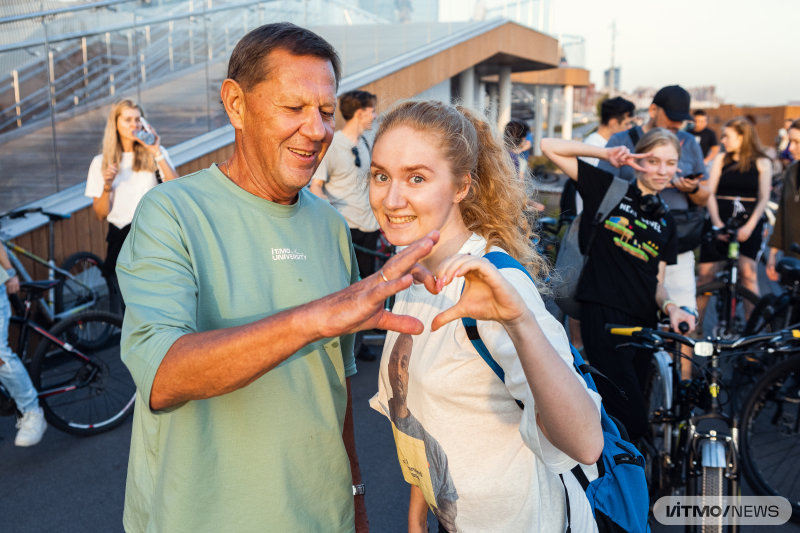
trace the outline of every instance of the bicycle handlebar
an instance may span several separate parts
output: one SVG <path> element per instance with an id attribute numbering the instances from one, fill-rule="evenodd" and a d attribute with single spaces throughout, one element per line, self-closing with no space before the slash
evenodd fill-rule
<path id="1" fill-rule="evenodd" d="M 679 334 L 646 328 L 638 327 L 632 327 L 624 325 L 606 324 L 606 331 L 612 335 L 634 337 L 646 338 L 650 340 L 662 340 L 666 339 L 673 340 L 688 346 L 694 347 L 697 341 Z M 792 340 L 800 340 L 800 330 L 796 329 L 772 333 L 759 334 L 730 341 L 724 340 L 711 339 L 704 342 L 711 342 L 718 348 L 722 350 L 727 350 L 740 348 L 754 343 L 768 340 L 774 343 L 785 342 Z"/>

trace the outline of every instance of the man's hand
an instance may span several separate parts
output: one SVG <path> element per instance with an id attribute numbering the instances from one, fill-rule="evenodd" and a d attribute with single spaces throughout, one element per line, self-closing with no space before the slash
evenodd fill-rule
<path id="1" fill-rule="evenodd" d="M 625 146 L 618 146 L 607 149 L 607 159 L 610 164 L 617 168 L 627 165 L 639 171 L 646 171 L 637 162 L 636 160 L 652 156 L 652 151 L 645 154 L 637 154 L 631 153 L 629 149 Z"/>
<path id="2" fill-rule="evenodd" d="M 18 293 L 20 289 L 19 279 L 18 276 L 12 276 L 6 283 L 6 292 L 10 295 Z"/>
<path id="3" fill-rule="evenodd" d="M 673 183 L 674 188 L 684 193 L 690 193 L 694 191 L 697 187 L 699 183 L 699 177 L 695 178 L 679 177 Z"/>
<path id="4" fill-rule="evenodd" d="M 433 247 L 439 239 L 439 232 L 435 230 L 411 245 L 388 261 L 381 271 L 345 289 L 312 303 L 319 310 L 314 314 L 320 322 L 315 326 L 320 338 L 331 338 L 364 330 L 376 328 L 417 335 L 424 331 L 423 324 L 416 318 L 403 315 L 396 315 L 384 309 L 385 299 L 409 287 L 415 279 L 423 284 L 433 295 L 438 293 L 433 275 L 417 262 L 431 253 Z"/>
<path id="5" fill-rule="evenodd" d="M 692 314 L 685 311 L 674 304 L 667 305 L 667 311 L 669 315 L 671 329 L 675 332 L 682 334 L 687 334 L 693 332 L 696 326 L 696 317 Z M 685 333 L 680 331 L 679 326 L 683 321 L 689 325 L 689 331 Z"/>

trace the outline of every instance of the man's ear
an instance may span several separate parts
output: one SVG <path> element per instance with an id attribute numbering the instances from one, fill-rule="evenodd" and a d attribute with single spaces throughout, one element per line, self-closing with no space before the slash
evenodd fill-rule
<path id="1" fill-rule="evenodd" d="M 236 129 L 243 130 L 243 120 L 245 109 L 244 92 L 239 84 L 235 81 L 231 79 L 224 79 L 220 93 L 223 104 L 232 126 Z"/>
<path id="2" fill-rule="evenodd" d="M 656 104 L 652 103 L 651 104 L 648 109 L 649 115 L 651 119 L 655 119 L 656 116 L 658 111 L 658 107 Z"/>

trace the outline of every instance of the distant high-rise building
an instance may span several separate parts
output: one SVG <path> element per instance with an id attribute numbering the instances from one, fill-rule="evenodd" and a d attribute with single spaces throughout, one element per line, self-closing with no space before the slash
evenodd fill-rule
<path id="1" fill-rule="evenodd" d="M 619 92 L 620 90 L 620 67 L 615 67 L 614 70 L 614 88 L 613 86 L 614 91 Z M 609 89 L 610 87 L 610 82 L 609 78 L 611 69 L 604 70 L 604 88 Z"/>

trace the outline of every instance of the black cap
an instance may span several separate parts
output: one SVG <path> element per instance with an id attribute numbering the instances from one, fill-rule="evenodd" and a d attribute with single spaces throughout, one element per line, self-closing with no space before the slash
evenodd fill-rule
<path id="1" fill-rule="evenodd" d="M 668 86 L 661 89 L 656 93 L 652 103 L 662 108 L 667 116 L 672 121 L 690 121 L 694 119 L 690 114 L 690 108 L 691 96 L 686 90 L 679 86 Z"/>

